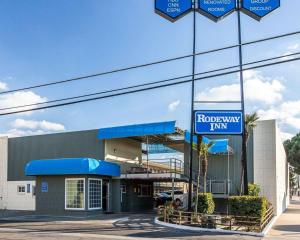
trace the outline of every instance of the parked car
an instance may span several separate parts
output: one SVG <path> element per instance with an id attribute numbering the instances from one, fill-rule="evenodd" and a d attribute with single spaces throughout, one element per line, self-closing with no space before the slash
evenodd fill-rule
<path id="1" fill-rule="evenodd" d="M 157 207 L 163 205 L 168 201 L 172 201 L 172 196 L 169 195 L 163 192 L 164 193 L 160 193 L 156 194 L 156 196 L 154 198 L 155 202 L 155 206 Z"/>
<path id="2" fill-rule="evenodd" d="M 180 204 L 181 206 L 184 200 L 184 194 L 182 190 L 174 190 L 174 198 L 175 202 L 180 202 Z M 167 192 L 162 192 L 167 195 L 172 199 L 172 191 L 165 191 Z"/>

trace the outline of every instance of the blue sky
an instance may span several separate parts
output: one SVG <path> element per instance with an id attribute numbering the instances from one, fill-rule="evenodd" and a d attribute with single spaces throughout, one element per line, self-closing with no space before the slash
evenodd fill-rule
<path id="1" fill-rule="evenodd" d="M 26 0 L 2 0 L 0 6 L 0 91 L 79 76 L 175 57 L 192 53 L 192 13 L 173 23 L 155 14 L 153 0 L 112 0 L 108 1 L 92 0 Z M 3 117 L 0 118 L 0 134 L 5 135 L 16 136 L 46 133 L 50 132 L 79 130 L 129 124 L 170 120 L 177 120 L 179 126 L 185 129 L 189 127 L 190 95 L 190 84 L 172 87 L 65 107 Z M 276 118 L 285 139 L 300 131 L 300 101 L 299 88 L 300 62 L 288 63 L 245 73 L 246 108 L 247 112 L 258 111 L 262 119 Z M 179 61 L 101 77 L 19 93 L 0 96 L 0 108 L 100 91 L 174 77 L 191 74 L 191 58 Z M 300 30 L 299 12 L 300 1 L 290 0 L 283 0 L 280 9 L 258 22 L 242 13 L 243 41 L 247 41 Z M 197 13 L 197 52 L 208 50 L 237 43 L 237 17 L 235 12 L 218 23 L 214 22 Z M 201 100 L 215 98 L 226 100 L 238 97 L 238 79 L 236 74 L 200 81 L 196 86 L 196 98 Z M 244 62 L 300 51 L 300 35 L 251 46 L 244 48 Z M 213 54 L 197 57 L 197 72 L 238 64 L 238 50 L 234 49 Z M 221 108 L 221 106 L 196 106 L 200 108 Z M 232 108 L 237 106 L 222 106 L 222 108 Z"/>

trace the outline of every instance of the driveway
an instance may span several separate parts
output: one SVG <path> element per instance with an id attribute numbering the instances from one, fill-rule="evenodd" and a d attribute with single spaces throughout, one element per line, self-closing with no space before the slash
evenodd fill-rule
<path id="1" fill-rule="evenodd" d="M 199 233 L 188 231 L 178 230 L 171 228 L 161 226 L 153 223 L 154 215 L 148 214 L 142 214 L 125 215 L 101 215 L 90 217 L 80 217 L 76 218 L 64 217 L 33 216 L 27 215 L 20 218 L 16 217 L 6 218 L 5 221 L 0 221 L 0 239 L 6 239 L 35 240 L 39 239 L 48 240 L 52 240 L 56 239 L 65 240 L 73 239 L 76 240 L 83 239 L 87 240 L 92 239 L 116 239 L 120 240 L 143 239 L 195 239 L 218 240 L 258 240 L 259 238 L 249 236 L 231 235 L 219 235 L 208 233 Z"/>

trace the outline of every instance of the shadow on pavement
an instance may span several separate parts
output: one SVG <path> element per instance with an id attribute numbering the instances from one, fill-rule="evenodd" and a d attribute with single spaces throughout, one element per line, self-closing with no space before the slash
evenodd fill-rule
<path id="1" fill-rule="evenodd" d="M 275 230 L 287 232 L 299 232 L 300 234 L 300 218 L 299 220 L 299 225 L 282 225 L 274 226 L 273 229 Z"/>

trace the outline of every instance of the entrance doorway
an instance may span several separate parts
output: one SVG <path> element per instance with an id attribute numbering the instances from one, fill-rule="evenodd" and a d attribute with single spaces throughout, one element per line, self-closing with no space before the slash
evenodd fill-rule
<path id="1" fill-rule="evenodd" d="M 103 180 L 102 191 L 102 208 L 104 212 L 108 212 L 110 211 L 109 200 L 110 200 L 109 195 L 110 190 L 109 187 L 109 181 L 107 180 Z"/>

